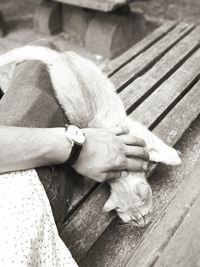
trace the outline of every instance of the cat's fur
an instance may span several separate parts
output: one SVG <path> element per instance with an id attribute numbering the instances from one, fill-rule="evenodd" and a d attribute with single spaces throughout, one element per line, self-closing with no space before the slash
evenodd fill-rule
<path id="1" fill-rule="evenodd" d="M 145 127 L 139 123 L 134 121 L 127 117 L 123 104 L 119 97 L 116 93 L 113 85 L 98 68 L 96 65 L 72 52 L 61 53 L 44 47 L 29 46 L 21 47 L 0 56 L 0 67 L 12 63 L 20 62 L 26 60 L 39 60 L 46 64 L 49 72 L 56 97 L 63 109 L 70 122 L 82 128 L 92 127 L 96 128 L 101 127 L 109 129 L 115 126 L 127 126 L 133 135 L 145 140 L 151 161 L 160 162 L 171 165 L 179 165 L 181 161 L 176 151 L 165 144 Z M 145 178 L 145 173 L 138 173 L 130 172 L 124 177 L 109 181 L 111 188 L 111 194 L 104 206 L 104 211 L 116 210 L 118 214 L 124 222 L 131 222 L 139 226 L 143 226 L 149 221 L 147 217 L 152 207 L 152 192 L 150 187 Z"/>

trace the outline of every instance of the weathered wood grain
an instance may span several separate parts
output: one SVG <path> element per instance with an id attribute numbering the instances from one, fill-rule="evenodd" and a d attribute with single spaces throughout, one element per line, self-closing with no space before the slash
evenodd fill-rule
<path id="1" fill-rule="evenodd" d="M 116 88 L 116 90 L 120 90 L 126 86 L 131 82 L 138 77 L 142 75 L 148 70 L 166 53 L 179 41 L 193 29 L 194 27 L 193 25 L 189 25 L 185 23 L 180 23 L 168 34 L 165 36 L 151 47 L 149 49 L 142 53 L 132 61 L 127 64 L 121 69 L 114 74 L 110 79 L 114 84 Z"/>
<path id="2" fill-rule="evenodd" d="M 146 50 L 154 44 L 169 32 L 177 25 L 177 23 L 173 21 L 167 21 L 167 22 L 157 29 L 150 34 L 139 42 L 125 52 L 120 56 L 113 60 L 104 68 L 104 72 L 108 74 L 107 75 L 111 76 L 112 75 L 121 68 L 131 61 L 137 56 Z"/>
<path id="3" fill-rule="evenodd" d="M 179 68 L 194 51 L 198 49 L 200 41 L 200 27 L 198 27 L 190 33 L 177 44 L 156 63 L 149 71 L 140 77 L 139 77 L 133 82 L 124 89 L 120 94 L 120 96 L 129 114 L 131 110 L 136 108 L 138 104 L 142 102 L 148 96 L 177 69 Z"/>
<path id="4" fill-rule="evenodd" d="M 61 2 L 67 4 L 78 6 L 84 8 L 92 9 L 101 11 L 106 12 L 112 11 L 113 10 L 120 6 L 128 4 L 128 1 L 126 0 L 72 0 L 74 1 L 66 0 L 52 0 L 55 2 Z"/>
<path id="5" fill-rule="evenodd" d="M 175 193 L 171 200 L 157 219 L 152 228 L 148 232 L 145 237 L 139 245 L 140 249 L 136 250 L 136 252 L 132 255 L 127 264 L 126 267 L 148 267 L 153 266 L 167 245 L 179 226 L 187 215 L 191 207 L 194 203 L 199 197 L 200 193 L 200 158 L 192 172 L 182 185 Z M 174 263 L 178 252 L 174 251 L 174 259 Z M 189 230 L 184 227 L 185 231 L 189 231 Z M 178 266 L 173 264 L 168 266 Z M 185 265 L 188 266 L 197 266 L 195 265 Z M 184 247 L 188 244 L 182 244 Z M 158 266 L 166 266 L 164 265 L 155 265 Z M 182 227 L 179 229 L 183 229 Z M 182 250 L 181 248 L 180 254 Z M 189 226 L 186 227 L 190 228 Z"/>
<path id="6" fill-rule="evenodd" d="M 173 103 L 175 101 L 183 94 L 187 91 L 190 86 L 198 77 L 200 73 L 200 50 L 197 50 L 179 69 L 164 82 L 162 84 L 158 89 L 154 92 L 143 102 L 142 102 L 140 106 L 129 115 L 131 118 L 139 121 L 148 127 L 149 127 L 166 112 Z"/>
<path id="7" fill-rule="evenodd" d="M 170 266 L 177 267 L 200 266 L 200 248 L 199 244 L 200 236 L 200 226 L 199 222 L 200 214 L 200 198 L 199 198 L 192 207 L 185 217 L 182 223 L 175 234 L 170 241 L 169 245 L 166 248 L 162 254 L 159 258 L 154 267 L 166 267 Z M 199 173 L 196 174 L 199 175 Z"/>
<path id="8" fill-rule="evenodd" d="M 160 136 L 161 139 L 167 143 L 173 146 L 181 137 L 183 134 L 185 129 L 188 129 L 192 121 L 194 121 L 196 117 L 200 114 L 200 82 L 198 81 L 194 86 L 168 114 L 156 127 L 153 131 L 156 135 Z M 165 130 L 166 128 L 167 126 L 167 131 Z"/>
<path id="9" fill-rule="evenodd" d="M 80 260 L 109 224 L 114 216 L 112 213 L 109 214 L 102 211 L 103 206 L 105 202 L 109 195 L 109 189 L 107 184 L 103 184 L 105 185 L 100 185 L 98 189 L 93 192 L 81 206 L 81 207 L 74 212 L 67 221 L 63 230 L 60 235 L 76 260 Z"/>

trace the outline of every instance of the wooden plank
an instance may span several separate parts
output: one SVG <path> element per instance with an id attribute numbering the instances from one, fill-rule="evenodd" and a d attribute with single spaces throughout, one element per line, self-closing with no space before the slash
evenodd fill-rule
<path id="1" fill-rule="evenodd" d="M 101 234 L 110 223 L 114 216 L 114 212 L 109 214 L 102 211 L 103 206 L 105 202 L 109 195 L 109 188 L 107 184 L 99 185 L 99 188 L 93 192 L 81 206 L 81 207 L 74 212 L 68 219 L 63 230 L 60 234 L 61 237 L 64 241 L 67 246 L 70 250 L 74 258 L 78 261 L 83 257 L 88 250 Z"/>
<path id="2" fill-rule="evenodd" d="M 199 47 L 200 39 L 200 27 L 198 27 L 183 39 L 176 45 L 166 54 L 146 73 L 142 76 L 138 78 L 124 89 L 120 94 L 120 96 L 129 114 L 131 110 L 136 108 L 138 104 L 142 102 L 147 96 L 151 93 L 178 68 L 179 68 L 184 61 Z"/>
<path id="3" fill-rule="evenodd" d="M 175 145 L 176 141 L 180 139 L 184 132 L 184 130 L 188 129 L 192 121 L 194 121 L 196 117 L 200 114 L 200 81 L 198 81 L 194 86 L 184 97 L 169 113 L 158 125 L 153 131 L 154 133 L 162 138 L 162 140 L 171 145 Z M 167 126 L 167 131 L 166 129 Z"/>
<path id="4" fill-rule="evenodd" d="M 184 182 L 175 193 L 171 200 L 165 208 L 162 213 L 157 219 L 153 226 L 149 230 L 145 237 L 139 245 L 137 250 L 133 253 L 126 266 L 127 267 L 148 267 L 153 266 L 169 242 L 171 238 L 174 234 L 188 213 L 191 207 L 195 201 L 199 198 L 200 192 L 200 178 L 199 180 L 200 172 L 200 158 L 192 172 L 189 176 Z M 183 243 L 187 241 L 185 239 L 181 246 L 183 246 Z M 174 262 L 176 258 L 174 255 Z M 186 229 L 187 232 L 190 229 Z M 167 265 L 170 266 L 175 266 L 173 265 Z M 190 264 L 186 266 L 191 266 Z"/>
<path id="5" fill-rule="evenodd" d="M 185 23 L 180 23 L 168 34 L 165 36 L 151 47 L 149 49 L 142 53 L 132 61 L 127 64 L 121 69 L 112 76 L 111 75 L 111 80 L 114 84 L 116 88 L 116 90 L 121 90 L 125 87 L 131 82 L 138 77 L 142 75 L 148 70 L 166 53 L 178 42 L 191 31 L 194 27 L 193 25 L 189 25 Z"/>
<path id="6" fill-rule="evenodd" d="M 106 12 L 112 11 L 113 10 L 120 6 L 129 4 L 127 2 L 129 1 L 125 0 L 72 0 L 74 1 L 66 0 L 52 0 L 55 2 L 61 2 L 66 4 L 73 5 L 84 8 L 92 9 L 101 11 Z"/>
<path id="7" fill-rule="evenodd" d="M 120 56 L 113 60 L 104 68 L 104 72 L 108 75 L 110 76 L 127 64 L 127 63 L 131 61 L 137 56 L 142 53 L 157 42 L 158 41 L 164 36 L 172 30 L 177 24 L 176 22 L 172 21 L 167 21 L 161 26 L 150 34 L 135 45 L 133 46 L 125 52 Z"/>
<path id="8" fill-rule="evenodd" d="M 164 250 L 164 251 L 159 258 L 154 267 L 167 267 L 169 266 L 178 267 L 199 266 L 200 262 L 200 242 L 199 244 L 200 236 L 200 226 L 199 222 L 200 214 L 200 196 L 193 205 L 184 219 L 182 223 L 179 227 L 175 234 L 170 241 L 168 245 Z"/>
<path id="9" fill-rule="evenodd" d="M 197 50 L 176 72 L 172 75 L 155 91 L 144 101 L 143 101 L 139 107 L 130 114 L 131 118 L 139 121 L 148 127 L 155 123 L 155 121 L 159 119 L 169 108 L 169 106 L 173 104 L 179 97 L 187 91 L 192 83 L 199 77 L 200 71 L 200 50 Z"/>

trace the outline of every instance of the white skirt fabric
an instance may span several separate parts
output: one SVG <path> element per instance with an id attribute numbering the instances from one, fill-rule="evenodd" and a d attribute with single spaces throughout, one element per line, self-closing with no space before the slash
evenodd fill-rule
<path id="1" fill-rule="evenodd" d="M 13 266 L 18 267 L 32 266 L 43 267 L 59 267 L 64 266 L 77 267 L 77 265 L 66 246 L 60 238 L 58 234 L 52 213 L 50 204 L 43 187 L 35 170 L 27 170 L 25 171 L 20 171 L 3 174 L 0 175 L 0 266 L 3 267 Z"/>

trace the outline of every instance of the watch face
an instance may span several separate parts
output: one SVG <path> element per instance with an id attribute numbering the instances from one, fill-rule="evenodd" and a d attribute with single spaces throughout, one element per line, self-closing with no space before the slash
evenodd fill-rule
<path id="1" fill-rule="evenodd" d="M 82 145 L 85 141 L 85 136 L 82 130 L 78 128 L 79 127 L 73 125 L 69 125 L 67 129 L 67 134 L 69 137 L 70 138 L 76 143 Z"/>

